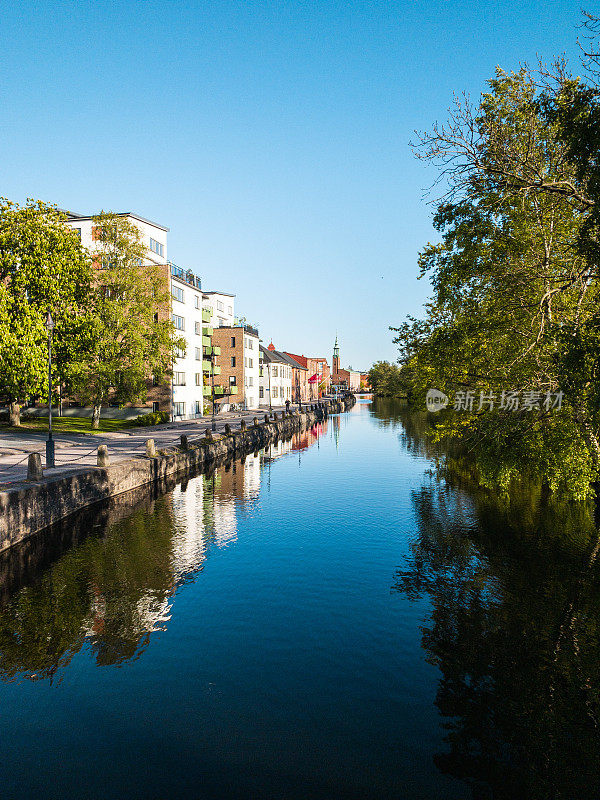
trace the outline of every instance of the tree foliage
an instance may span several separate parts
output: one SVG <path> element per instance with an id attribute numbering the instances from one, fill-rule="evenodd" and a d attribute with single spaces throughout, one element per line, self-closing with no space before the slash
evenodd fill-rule
<path id="1" fill-rule="evenodd" d="M 69 386 L 84 402 L 93 404 L 93 426 L 98 427 L 101 408 L 110 395 L 120 404 L 145 399 L 149 376 L 161 378 L 171 367 L 176 347 L 185 349 L 185 341 L 174 339 L 172 323 L 167 313 L 169 306 L 168 278 L 165 268 L 149 262 L 139 229 L 125 218 L 110 212 L 103 212 L 93 219 L 96 245 L 93 257 L 97 269 L 89 309 L 86 334 L 77 358 L 70 365 Z"/>
<path id="2" fill-rule="evenodd" d="M 419 136 L 417 155 L 438 165 L 444 190 L 433 221 L 442 241 L 427 246 L 420 255 L 421 277 L 428 276 L 433 292 L 423 319 L 410 318 L 395 330 L 410 398 L 423 405 L 427 389 L 436 387 L 449 395 L 470 388 L 487 393 L 514 390 L 566 393 L 561 413 L 541 407 L 536 411 L 447 414 L 436 425 L 437 435 L 460 441 L 485 483 L 504 483 L 525 468 L 544 478 L 552 488 L 563 487 L 578 495 L 586 494 L 600 464 L 600 400 L 598 381 L 600 347 L 598 216 L 600 212 L 600 109 L 596 84 L 569 77 L 563 63 L 550 70 L 506 72 L 499 69 L 476 107 L 464 98 L 458 99 L 448 123 Z"/>
<path id="3" fill-rule="evenodd" d="M 64 224 L 67 217 L 54 207 L 31 199 L 22 207 L 1 197 L 0 202 L 0 394 L 11 406 L 11 422 L 19 424 L 19 406 L 28 396 L 47 395 L 47 331 L 45 327 L 46 314 L 50 309 L 55 323 L 55 340 L 60 343 L 54 361 L 54 373 L 60 381 L 66 367 L 67 354 L 64 343 L 69 342 L 72 349 L 78 348 L 81 323 L 89 296 L 90 259 L 73 230 Z"/>
<path id="4" fill-rule="evenodd" d="M 386 361 L 377 361 L 371 368 L 369 372 L 369 383 L 375 395 L 382 397 L 396 397 L 402 395 L 404 390 L 400 366 Z"/>

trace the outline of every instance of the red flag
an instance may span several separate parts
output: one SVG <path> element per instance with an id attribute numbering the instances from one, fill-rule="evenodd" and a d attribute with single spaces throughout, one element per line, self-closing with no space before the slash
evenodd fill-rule
<path id="1" fill-rule="evenodd" d="M 315 373 L 310 379 L 309 377 L 308 383 L 315 383 L 318 379 L 318 373 Z"/>

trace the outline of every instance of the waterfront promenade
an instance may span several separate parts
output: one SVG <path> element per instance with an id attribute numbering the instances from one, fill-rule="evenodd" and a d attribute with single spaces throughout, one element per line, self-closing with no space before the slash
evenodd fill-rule
<path id="1" fill-rule="evenodd" d="M 145 453 L 145 443 L 148 438 L 154 439 L 158 450 L 177 444 L 182 433 L 191 439 L 203 436 L 206 429 L 211 427 L 211 416 L 148 427 L 134 427 L 117 432 L 80 434 L 59 432 L 54 434 L 56 468 L 44 470 L 44 477 L 52 477 L 85 467 L 97 466 L 97 448 L 101 445 L 107 445 L 112 464 Z M 44 466 L 45 462 L 45 445 L 48 432 L 24 430 L 20 432 L 0 430 L 0 490 L 25 480 L 27 473 L 27 461 L 30 453 L 39 452 Z M 242 419 L 250 426 L 256 416 L 261 423 L 269 409 L 219 414 L 216 418 L 217 433 L 222 433 L 226 423 L 234 430 L 239 429 Z M 271 409 L 280 416 L 284 406 L 278 406 Z M 290 407 L 297 411 L 297 404 Z"/>

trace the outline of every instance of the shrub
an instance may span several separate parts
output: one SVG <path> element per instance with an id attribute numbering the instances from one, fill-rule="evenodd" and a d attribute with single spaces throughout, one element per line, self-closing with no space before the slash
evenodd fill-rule
<path id="1" fill-rule="evenodd" d="M 151 412 L 151 413 L 140 415 L 133 420 L 133 424 L 140 426 L 149 426 L 161 424 L 169 422 L 169 416 L 168 412 Z"/>

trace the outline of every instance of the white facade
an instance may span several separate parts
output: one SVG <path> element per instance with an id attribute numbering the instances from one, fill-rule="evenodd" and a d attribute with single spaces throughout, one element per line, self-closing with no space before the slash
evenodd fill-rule
<path id="1" fill-rule="evenodd" d="M 243 331 L 244 357 L 244 385 L 245 407 L 248 409 L 259 409 L 259 399 L 260 351 L 258 334 L 250 333 L 247 329 Z"/>
<path id="2" fill-rule="evenodd" d="M 207 304 L 212 308 L 213 313 L 212 322 L 214 327 L 233 327 L 235 323 L 234 305 L 235 295 L 226 293 L 214 292 L 204 292 Z"/>
<path id="3" fill-rule="evenodd" d="M 286 400 L 292 400 L 292 369 L 283 357 L 279 355 L 277 351 L 270 351 L 265 348 L 261 347 L 261 372 L 259 382 L 259 406 L 265 407 L 285 405 Z"/>
<path id="4" fill-rule="evenodd" d="M 204 403 L 203 377 L 204 347 L 210 345 L 210 322 L 207 318 L 211 310 L 207 305 L 200 287 L 200 280 L 187 271 L 182 277 L 179 269 L 173 266 L 170 271 L 172 317 L 176 335 L 185 338 L 186 344 L 185 352 L 176 357 L 173 366 L 172 391 L 172 412 L 174 420 L 190 419 L 202 416 Z"/>
<path id="5" fill-rule="evenodd" d="M 162 265 L 167 264 L 167 234 L 169 229 L 156 223 L 151 222 L 131 212 L 124 212 L 117 215 L 125 218 L 139 229 L 143 238 L 143 242 L 147 249 L 147 262 Z M 70 216 L 66 224 L 79 232 L 82 243 L 92 254 L 99 248 L 93 234 L 94 223 L 91 216 L 82 216 L 67 212 Z"/>

